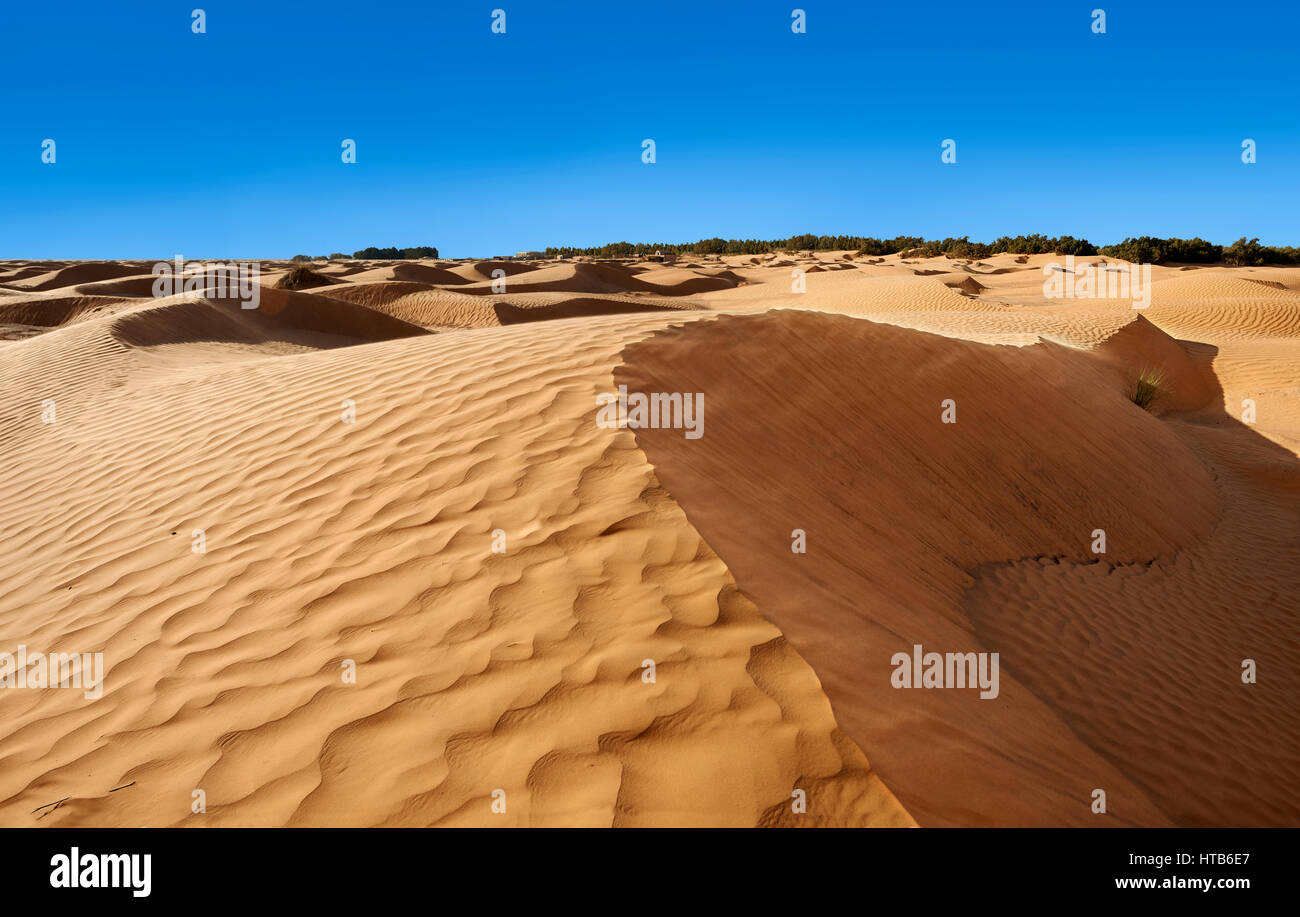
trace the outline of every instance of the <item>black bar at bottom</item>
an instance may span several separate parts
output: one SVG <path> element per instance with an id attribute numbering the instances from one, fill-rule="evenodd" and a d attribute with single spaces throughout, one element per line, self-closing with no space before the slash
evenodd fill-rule
<path id="1" fill-rule="evenodd" d="M 590 910 L 671 906 L 701 894 L 732 905 L 751 899 L 769 908 L 786 901 L 806 909 L 833 890 L 869 905 L 875 895 L 912 897 L 926 909 L 938 903 L 1124 901 L 1148 904 L 1201 902 L 1229 908 L 1261 892 L 1275 898 L 1292 890 L 1282 874 L 1290 872 L 1298 835 L 1291 829 L 1143 829 L 1139 830 L 963 829 L 769 831 L 750 830 L 528 831 L 377 829 L 101 829 L 0 830 L 0 879 L 7 905 L 30 899 L 116 902 L 120 906 L 241 904 L 285 900 L 300 906 L 369 906 L 407 896 L 439 908 L 482 902 L 494 909 L 513 900 Z"/>

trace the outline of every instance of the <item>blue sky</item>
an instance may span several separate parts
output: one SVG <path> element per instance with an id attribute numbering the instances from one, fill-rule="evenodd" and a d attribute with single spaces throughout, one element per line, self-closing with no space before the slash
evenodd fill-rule
<path id="1" fill-rule="evenodd" d="M 910 2 L 519 2 L 317 2 L 309 5 L 193 0 L 183 3 L 14 3 L 1 17 L 0 258 L 288 257 L 380 246 L 436 245 L 445 256 L 484 256 L 557 245 L 596 245 L 611 241 L 689 241 L 711 236 L 771 238 L 803 233 L 993 237 L 1021 233 L 1073 234 L 1104 244 L 1128 235 L 1199 236 L 1223 243 L 1248 234 L 1271 244 L 1300 244 L 1300 95 L 1294 62 L 1300 5 L 1287 2 Z M 207 15 L 207 34 L 190 33 L 190 10 L 201 4 Z M 1090 10 L 1106 9 L 1107 35 L 1092 34 Z M 806 10 L 808 34 L 791 33 L 791 10 Z M 940 163 L 940 143 L 957 140 L 957 164 Z M 491 34 L 492 8 L 506 10 L 506 35 Z M 342 139 L 357 140 L 357 163 L 340 162 Z M 1245 137 L 1259 144 L 1255 165 L 1239 159 Z M 657 163 L 641 163 L 642 139 L 657 143 Z M 56 140 L 57 163 L 41 163 L 43 139 Z"/>

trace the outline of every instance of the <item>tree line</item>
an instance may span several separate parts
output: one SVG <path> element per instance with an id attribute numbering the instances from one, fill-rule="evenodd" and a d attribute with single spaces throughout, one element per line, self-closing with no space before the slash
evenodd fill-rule
<path id="1" fill-rule="evenodd" d="M 548 258 L 581 256 L 610 259 L 628 258 L 662 252 L 711 255 L 755 255 L 804 251 L 851 251 L 860 256 L 876 257 L 899 254 L 907 258 L 947 257 L 954 259 L 979 259 L 1000 253 L 1090 256 L 1098 254 L 1134 263 L 1183 263 L 1204 264 L 1223 263 L 1240 266 L 1300 264 L 1300 248 L 1261 245 L 1258 238 L 1241 238 L 1226 247 L 1197 238 L 1129 237 L 1118 243 L 1097 247 L 1087 240 L 1069 236 L 1051 237 L 1041 234 L 1002 236 L 989 243 L 971 241 L 968 237 L 928 240 L 922 237 L 900 236 L 889 239 L 856 236 L 803 234 L 775 240 L 709 238 L 692 243 L 640 243 L 616 242 L 594 247 L 549 247 L 543 252 Z M 396 260 L 440 257 L 437 247 L 380 248 L 371 246 L 348 255 L 338 252 L 325 256 L 294 255 L 294 262 L 333 260 Z"/>
<path id="2" fill-rule="evenodd" d="M 411 260 L 423 258 L 435 259 L 439 257 L 438 248 L 430 246 L 420 246 L 404 248 L 391 247 L 379 248 L 373 246 L 354 252 L 351 256 L 338 252 L 325 256 L 309 256 L 302 254 L 293 256 L 292 260 L 296 262 L 351 260 Z"/>
<path id="3" fill-rule="evenodd" d="M 1300 248 L 1264 246 L 1256 239 L 1241 238 L 1227 247 L 1199 239 L 1142 237 L 1128 238 L 1117 244 L 1096 247 L 1090 241 L 1069 236 L 1051 237 L 1041 234 L 1002 236 L 989 243 L 971 241 L 968 237 L 928 240 L 922 237 L 900 236 L 889 239 L 870 237 L 803 234 L 776 240 L 707 238 L 693 243 L 639 243 L 617 242 L 595 247 L 548 247 L 544 253 L 549 257 L 627 258 L 662 251 L 680 254 L 751 255 L 804 251 L 854 251 L 860 256 L 876 257 L 895 254 L 916 258 L 945 256 L 951 258 L 978 259 L 1001 253 L 1090 256 L 1099 254 L 1135 263 L 1223 263 L 1246 266 L 1300 263 Z"/>

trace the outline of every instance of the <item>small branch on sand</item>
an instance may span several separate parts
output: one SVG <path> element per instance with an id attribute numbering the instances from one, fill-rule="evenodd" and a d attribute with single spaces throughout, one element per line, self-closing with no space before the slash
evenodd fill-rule
<path id="1" fill-rule="evenodd" d="M 43 818 L 59 807 L 64 802 L 72 797 L 68 796 L 47 804 L 38 807 L 32 810 L 32 815 L 44 809 L 48 809 L 51 811 L 45 813 L 39 817 Z M 136 785 L 134 780 L 131 782 L 114 788 L 109 790 L 110 793 Z"/>
<path id="2" fill-rule="evenodd" d="M 44 809 L 49 808 L 51 812 L 64 802 L 71 798 L 70 796 L 58 800 L 38 807 L 31 812 L 33 814 Z M 50 813 L 46 812 L 41 818 Z"/>

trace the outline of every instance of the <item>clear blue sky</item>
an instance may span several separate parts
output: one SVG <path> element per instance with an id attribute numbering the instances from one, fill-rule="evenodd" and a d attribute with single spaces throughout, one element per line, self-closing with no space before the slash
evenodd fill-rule
<path id="1" fill-rule="evenodd" d="M 183 3 L 9 2 L 0 16 L 0 258 L 285 257 L 390 245 L 434 245 L 453 258 L 614 241 L 690 241 L 709 236 L 770 238 L 802 233 L 993 237 L 1021 233 L 1074 234 L 1102 244 L 1129 235 L 1200 236 L 1222 243 L 1249 234 L 1271 244 L 1300 244 L 1300 99 L 1295 47 L 1300 8 L 1296 2 L 1127 2 L 1047 0 L 889 2 L 802 0 L 734 2 L 317 2 L 312 4 L 193 0 Z M 191 34 L 190 10 L 200 4 L 207 12 L 207 35 Z M 808 34 L 791 33 L 791 9 L 807 10 Z M 1091 33 L 1090 10 L 1107 11 L 1107 35 Z M 1240 163 L 1242 139 L 1258 142 L 1258 163 Z M 507 34 L 490 32 L 492 8 L 506 9 Z M 342 139 L 357 140 L 358 163 L 340 162 Z M 957 140 L 957 164 L 939 162 L 944 138 Z M 641 163 L 642 139 L 657 141 L 657 163 Z M 57 163 L 40 162 L 45 137 L 57 141 Z"/>

